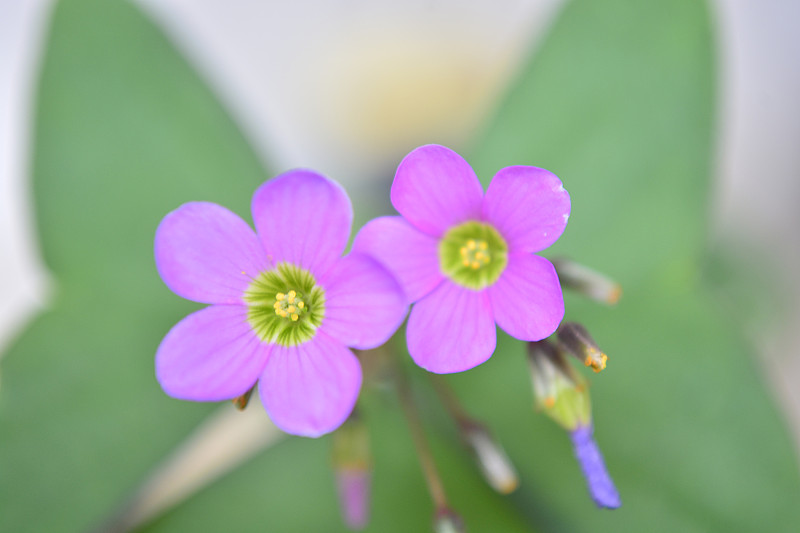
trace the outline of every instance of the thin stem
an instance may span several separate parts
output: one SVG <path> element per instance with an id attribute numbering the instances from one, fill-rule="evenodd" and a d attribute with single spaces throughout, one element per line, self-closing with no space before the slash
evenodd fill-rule
<path id="1" fill-rule="evenodd" d="M 419 412 L 413 400 L 407 377 L 398 363 L 396 377 L 399 399 L 409 426 L 420 463 L 431 497 L 437 509 L 443 509 L 448 507 L 444 487 L 438 472 L 429 446 L 424 433 Z"/>
<path id="2" fill-rule="evenodd" d="M 470 416 L 462 406 L 453 390 L 443 377 L 432 373 L 431 380 L 440 399 L 451 416 L 462 430 L 468 429 L 477 426 L 481 425 Z"/>

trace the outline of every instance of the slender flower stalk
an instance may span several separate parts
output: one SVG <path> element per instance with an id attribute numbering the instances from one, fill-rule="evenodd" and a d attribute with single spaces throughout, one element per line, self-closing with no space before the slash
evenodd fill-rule
<path id="1" fill-rule="evenodd" d="M 610 305 L 617 304 L 622 294 L 622 289 L 620 285 L 606 276 L 588 267 L 565 258 L 554 258 L 552 262 L 558 275 L 562 287 L 571 289 L 593 300 Z"/>
<path id="2" fill-rule="evenodd" d="M 442 402 L 456 423 L 463 441 L 470 449 L 487 483 L 496 491 L 502 494 L 508 494 L 516 490 L 519 484 L 518 475 L 506 452 L 484 424 L 468 415 L 461 405 L 452 389 L 441 376 L 433 375 L 432 382 Z"/>
<path id="3" fill-rule="evenodd" d="M 413 400 L 408 379 L 398 364 L 396 379 L 400 403 L 406 417 L 424 476 L 437 513 L 441 510 L 449 509 L 445 491 L 423 429 L 421 419 L 417 407 Z"/>

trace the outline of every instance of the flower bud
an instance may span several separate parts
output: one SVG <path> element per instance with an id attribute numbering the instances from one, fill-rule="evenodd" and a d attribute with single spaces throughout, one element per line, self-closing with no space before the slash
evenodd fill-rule
<path id="1" fill-rule="evenodd" d="M 593 300 L 608 304 L 616 304 L 621 295 L 622 290 L 620 285 L 602 274 L 588 267 L 564 258 L 557 258 L 552 260 L 562 287 L 572 289 Z"/>
<path id="2" fill-rule="evenodd" d="M 347 527 L 353 530 L 360 530 L 367 526 L 369 515 L 372 469 L 372 459 L 367 428 L 358 414 L 354 411 L 350 418 L 338 429 L 332 435 L 333 444 L 332 459 L 340 505 L 343 519 Z"/>
<path id="3" fill-rule="evenodd" d="M 597 373 L 605 369 L 608 359 L 607 355 L 600 350 L 597 344 L 582 325 L 574 322 L 563 322 L 557 331 L 557 336 L 560 347 L 582 360 L 586 366 L 590 367 Z"/>
<path id="4" fill-rule="evenodd" d="M 514 491 L 519 484 L 517 472 L 503 448 L 493 437 L 486 427 L 476 422 L 462 425 L 462 436 L 470 448 L 486 481 L 493 489 L 502 494 L 508 494 Z"/>
<path id="5" fill-rule="evenodd" d="M 465 533 L 466 531 L 463 521 L 460 516 L 450 509 L 448 508 L 441 508 L 436 511 L 434 519 L 434 533 Z"/>
<path id="6" fill-rule="evenodd" d="M 599 508 L 618 508 L 622 504 L 616 488 L 608 473 L 601 453 L 592 435 L 593 429 L 592 425 L 581 426 L 570 432 L 576 458 L 581 466 L 591 496 Z"/>
<path id="7" fill-rule="evenodd" d="M 585 382 L 582 377 L 575 372 L 569 364 L 561 351 L 549 341 L 528 342 L 528 357 L 537 408 L 541 409 L 548 416 L 568 431 L 572 431 L 581 426 L 588 426 L 591 422 L 591 404 Z"/>

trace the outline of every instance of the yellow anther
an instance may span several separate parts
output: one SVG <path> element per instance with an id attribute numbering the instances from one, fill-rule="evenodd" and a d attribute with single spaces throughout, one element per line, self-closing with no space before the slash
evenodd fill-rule
<path id="1" fill-rule="evenodd" d="M 476 248 L 477 244 L 475 240 L 470 239 L 467 243 L 467 247 L 469 250 L 473 250 Z"/>
<path id="2" fill-rule="evenodd" d="M 293 303 L 294 303 L 296 297 L 296 293 L 294 290 L 290 290 L 287 296 L 287 300 L 290 304 Z"/>
<path id="3" fill-rule="evenodd" d="M 602 352 L 598 354 L 592 354 L 586 356 L 585 365 L 592 368 L 593 371 L 597 373 L 601 372 L 606 367 L 608 356 Z M 591 356 L 595 355 L 595 357 Z"/>
<path id="4" fill-rule="evenodd" d="M 306 306 L 305 305 L 303 301 L 299 301 L 297 305 L 298 308 L 302 309 Z"/>
<path id="5" fill-rule="evenodd" d="M 286 296 L 284 293 L 277 293 L 276 296 L 276 300 L 279 301 L 283 300 Z"/>
<path id="6" fill-rule="evenodd" d="M 276 310 L 280 308 L 281 307 L 281 303 L 278 301 L 276 301 L 273 305 L 273 306 Z"/>
<path id="7" fill-rule="evenodd" d="M 477 269 L 481 267 L 480 263 L 476 261 L 473 261 L 470 266 L 471 266 L 472 269 Z"/>
<path id="8" fill-rule="evenodd" d="M 462 247 L 460 250 L 460 252 L 462 256 L 466 256 L 468 255 L 468 251 L 466 247 Z"/>
<path id="9" fill-rule="evenodd" d="M 468 267 L 471 264 L 469 260 L 468 259 L 464 259 L 462 262 L 463 265 Z"/>
<path id="10" fill-rule="evenodd" d="M 291 316 L 291 320 L 293 321 L 297 321 L 299 319 L 299 315 L 297 314 L 292 314 Z"/>
<path id="11" fill-rule="evenodd" d="M 478 251 L 475 255 L 475 259 L 479 260 L 488 259 L 488 258 L 485 253 Z"/>
<path id="12" fill-rule="evenodd" d="M 555 404 L 555 399 L 553 396 L 549 396 L 545 398 L 544 403 L 545 407 L 548 408 L 553 408 Z"/>
<path id="13" fill-rule="evenodd" d="M 282 317 L 287 317 L 288 313 L 284 310 L 280 310 L 278 314 Z"/>
<path id="14" fill-rule="evenodd" d="M 294 305 L 289 305 L 286 310 L 289 313 L 296 313 L 297 309 Z"/>
<path id="15" fill-rule="evenodd" d="M 479 245 L 478 245 L 480 249 L 485 251 L 486 250 L 488 249 L 488 244 L 484 241 L 480 241 Z"/>

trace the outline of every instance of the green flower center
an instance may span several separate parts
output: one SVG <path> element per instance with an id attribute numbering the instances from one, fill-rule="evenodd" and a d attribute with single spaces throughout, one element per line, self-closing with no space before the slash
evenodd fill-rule
<path id="1" fill-rule="evenodd" d="M 288 263 L 280 263 L 274 269 L 260 273 L 253 281 L 245 292 L 244 299 L 248 307 L 247 321 L 261 340 L 285 346 L 296 346 L 313 338 L 317 328 L 321 325 L 325 310 L 325 297 L 323 289 L 318 285 L 313 275 L 306 270 Z"/>
<path id="2" fill-rule="evenodd" d="M 451 228 L 444 236 L 439 244 L 439 250 L 440 268 L 445 275 L 458 284 L 471 289 L 479 290 L 491 285 L 498 280 L 508 262 L 508 247 L 501 235 L 490 225 L 479 222 L 470 221 Z"/>

